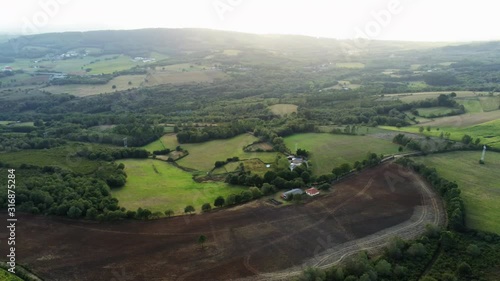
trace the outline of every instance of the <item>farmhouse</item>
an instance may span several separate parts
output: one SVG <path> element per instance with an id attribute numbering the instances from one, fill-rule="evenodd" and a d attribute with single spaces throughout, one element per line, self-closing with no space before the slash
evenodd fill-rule
<path id="1" fill-rule="evenodd" d="M 5 72 L 12 72 L 13 71 L 12 67 L 8 66 L 5 66 L 3 70 Z"/>
<path id="2" fill-rule="evenodd" d="M 283 193 L 281 196 L 281 198 L 286 200 L 290 198 L 291 196 L 296 195 L 302 195 L 304 193 L 302 189 L 296 188 L 298 189 L 293 189 Z"/>
<path id="3" fill-rule="evenodd" d="M 310 188 L 306 190 L 306 194 L 312 197 L 313 196 L 315 196 L 319 194 L 320 193 L 319 190 L 313 187 L 314 188 Z"/>
<path id="4" fill-rule="evenodd" d="M 287 157 L 290 163 L 290 169 L 292 172 L 294 168 L 303 164 L 305 160 L 301 157 L 296 157 L 292 155 Z"/>

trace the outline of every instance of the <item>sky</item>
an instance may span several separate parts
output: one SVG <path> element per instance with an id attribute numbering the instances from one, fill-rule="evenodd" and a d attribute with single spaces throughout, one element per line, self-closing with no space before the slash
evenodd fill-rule
<path id="1" fill-rule="evenodd" d="M 433 41 L 475 41 L 500 40 L 500 16 L 497 15 L 500 7 L 500 2 L 496 0 L 477 0 L 473 1 L 449 0 L 174 0 L 51 0 L 30 0 L 12 1 L 0 0 L 0 33 L 19 34 L 28 34 L 52 32 L 114 29 L 165 28 L 204 28 L 263 34 L 295 34 L 343 39 L 365 38 L 377 40 Z"/>

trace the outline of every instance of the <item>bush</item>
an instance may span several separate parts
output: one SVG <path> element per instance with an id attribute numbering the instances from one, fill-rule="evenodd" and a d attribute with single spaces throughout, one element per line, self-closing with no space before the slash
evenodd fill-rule
<path id="1" fill-rule="evenodd" d="M 211 206 L 210 203 L 206 203 L 202 205 L 202 211 L 205 212 L 209 212 L 211 210 Z"/>

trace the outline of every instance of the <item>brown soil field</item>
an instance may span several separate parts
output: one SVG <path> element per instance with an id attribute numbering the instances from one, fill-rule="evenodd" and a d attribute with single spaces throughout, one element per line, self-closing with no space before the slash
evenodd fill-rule
<path id="1" fill-rule="evenodd" d="M 441 204 L 437 197 L 420 177 L 394 164 L 389 163 L 362 172 L 334 185 L 331 191 L 310 199 L 303 204 L 275 207 L 262 200 L 234 208 L 201 215 L 183 216 L 153 221 L 125 221 L 117 223 L 105 223 L 74 221 L 67 219 L 18 214 L 16 245 L 18 263 L 26 266 L 45 280 L 63 281 L 134 280 L 233 280 L 238 279 L 261 280 L 291 280 L 290 276 L 299 273 L 305 265 L 326 267 L 361 249 L 372 249 L 382 246 L 390 238 L 396 235 L 405 238 L 412 238 L 422 233 L 428 223 L 444 225 L 445 219 Z M 196 242 L 201 233 L 208 238 L 203 250 Z M 1 243 L 0 252 L 6 253 L 6 243 Z M 7 214 L 1 213 L 0 217 L 4 222 Z"/>

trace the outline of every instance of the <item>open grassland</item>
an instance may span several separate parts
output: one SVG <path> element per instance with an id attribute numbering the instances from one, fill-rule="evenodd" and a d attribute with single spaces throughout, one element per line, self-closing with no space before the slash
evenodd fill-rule
<path id="1" fill-rule="evenodd" d="M 227 49 L 223 51 L 223 54 L 227 56 L 237 56 L 242 52 L 239 50 L 231 49 Z"/>
<path id="2" fill-rule="evenodd" d="M 445 107 L 433 107 L 431 108 L 419 108 L 417 109 L 420 116 L 425 117 L 438 116 L 442 116 L 450 113 L 454 110 L 453 109 Z"/>
<path id="3" fill-rule="evenodd" d="M 184 208 L 188 205 L 192 205 L 199 213 L 201 208 L 202 204 L 207 203 L 213 204 L 214 200 L 219 196 L 227 196 L 232 193 L 237 194 L 246 189 L 239 187 L 230 186 L 222 182 L 199 183 L 194 181 L 191 174 L 180 169 L 168 163 L 156 160 L 123 160 L 119 162 L 124 164 L 127 175 L 127 183 L 123 188 L 117 189 L 112 191 L 112 195 L 118 199 L 120 205 L 128 209 L 135 210 L 140 207 L 163 212 L 168 209 L 173 209 L 176 215 L 183 214 Z"/>
<path id="4" fill-rule="evenodd" d="M 0 161 L 8 164 L 17 166 L 23 164 L 35 165 L 40 167 L 47 166 L 56 166 L 78 173 L 86 174 L 91 173 L 97 169 L 100 165 L 98 161 L 91 161 L 87 159 L 72 156 L 78 151 L 86 147 L 92 148 L 87 145 L 79 144 L 70 144 L 65 146 L 50 149 L 38 150 L 24 150 L 17 152 L 0 153 Z"/>
<path id="5" fill-rule="evenodd" d="M 132 60 L 129 56 L 121 55 L 113 56 L 113 58 L 103 59 L 97 62 L 86 65 L 84 68 L 91 68 L 90 74 L 108 74 L 112 73 L 116 71 L 120 71 L 129 69 L 137 65 L 144 65 L 144 62 L 136 62 Z"/>
<path id="6" fill-rule="evenodd" d="M 54 94 L 58 94 L 67 93 L 76 96 L 81 97 L 100 94 L 103 93 L 108 93 L 130 89 L 140 87 L 144 81 L 145 75 L 123 75 L 114 78 L 107 83 L 102 85 L 80 84 L 56 85 L 50 86 L 42 89 Z M 113 85 L 117 87 L 113 90 Z"/>
<path id="7" fill-rule="evenodd" d="M 143 148 L 151 152 L 158 150 L 169 149 L 174 150 L 179 144 L 178 142 L 175 134 L 166 134 L 158 140 L 147 145 L 142 147 Z"/>
<path id="8" fill-rule="evenodd" d="M 269 107 L 269 108 L 272 113 L 276 115 L 282 116 L 294 113 L 297 113 L 298 106 L 293 104 L 276 104 Z"/>
<path id="9" fill-rule="evenodd" d="M 213 168 L 216 161 L 224 161 L 228 158 L 238 156 L 240 160 L 256 158 L 261 160 L 265 163 L 270 163 L 274 162 L 277 154 L 276 152 L 244 152 L 242 148 L 258 140 L 257 138 L 249 134 L 244 134 L 233 138 L 225 140 L 215 140 L 197 144 L 182 144 L 181 147 L 189 151 L 189 155 L 177 162 L 179 165 L 190 168 L 202 171 L 209 171 Z"/>
<path id="10" fill-rule="evenodd" d="M 312 166 L 312 170 L 315 175 L 331 173 L 332 169 L 344 163 L 348 163 L 352 165 L 355 161 L 360 161 L 364 160 L 369 152 L 388 155 L 397 153 L 399 146 L 383 139 L 366 136 L 353 136 L 326 134 L 306 133 L 308 134 L 298 134 L 291 136 L 285 138 L 285 144 L 290 150 L 294 151 L 296 147 L 301 149 L 305 149 L 311 153 L 309 162 Z"/>
<path id="11" fill-rule="evenodd" d="M 415 158 L 416 161 L 421 162 L 430 167 L 435 167 L 441 176 L 451 181 L 456 181 L 462 192 L 462 197 L 465 203 L 466 211 L 466 220 L 467 226 L 475 229 L 492 232 L 500 234 L 500 199 L 500 183 L 498 173 L 500 170 L 500 153 L 487 152 L 485 159 L 486 165 L 477 164 L 481 156 L 481 151 L 475 151 L 473 152 L 454 152 Z"/>
<path id="12" fill-rule="evenodd" d="M 475 139 L 480 138 L 481 140 L 481 144 L 485 144 L 496 148 L 500 148 L 500 134 L 497 132 L 500 132 L 500 119 L 491 121 L 467 127 L 436 127 L 432 126 L 430 131 L 425 130 L 421 133 L 427 136 L 439 137 L 443 133 L 450 133 L 449 137 L 451 140 L 460 141 L 465 134 L 469 135 Z M 380 126 L 380 128 L 390 130 L 412 133 L 419 134 L 419 125 L 414 126 L 398 128 L 389 126 Z M 422 126 L 426 127 L 431 123 L 427 123 Z"/>

